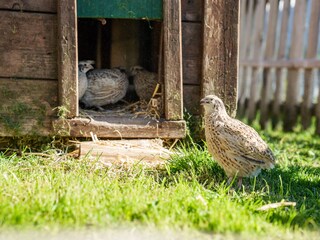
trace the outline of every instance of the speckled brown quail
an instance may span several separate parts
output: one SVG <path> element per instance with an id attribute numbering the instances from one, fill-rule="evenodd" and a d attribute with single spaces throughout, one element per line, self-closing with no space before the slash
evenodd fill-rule
<path id="1" fill-rule="evenodd" d="M 118 68 L 114 68 L 110 69 L 95 69 L 87 73 L 88 81 L 88 87 L 84 95 L 81 99 L 81 102 L 87 107 L 95 107 L 102 110 L 101 106 L 117 103 L 120 100 L 125 96 L 128 88 L 129 83 L 128 78 L 125 72 Z"/>
<path id="2" fill-rule="evenodd" d="M 238 177 L 238 187 L 241 187 L 242 183 L 242 177 L 256 176 L 260 173 L 261 169 L 266 169 L 273 168 L 275 163 L 275 158 L 272 152 L 268 146 L 254 129 L 238 120 L 231 117 L 227 114 L 224 104 L 221 99 L 213 95 L 209 95 L 201 100 L 201 105 L 203 105 L 205 110 L 204 116 L 205 124 L 205 133 L 208 149 L 213 157 L 224 170 L 228 178 L 228 183 L 230 183 L 234 177 Z"/>
<path id="3" fill-rule="evenodd" d="M 92 64 L 94 64 L 94 61 L 90 60 L 86 60 L 82 61 L 79 61 L 78 64 L 78 100 L 80 100 L 83 96 L 88 86 L 88 81 L 86 73 L 93 68 Z"/>
<path id="4" fill-rule="evenodd" d="M 155 90 L 156 86 L 158 83 L 158 77 L 157 73 L 146 71 L 143 67 L 139 66 L 135 66 L 130 69 L 130 75 L 133 76 L 133 82 L 135 90 L 140 100 L 144 100 L 148 102 L 151 98 Z"/>

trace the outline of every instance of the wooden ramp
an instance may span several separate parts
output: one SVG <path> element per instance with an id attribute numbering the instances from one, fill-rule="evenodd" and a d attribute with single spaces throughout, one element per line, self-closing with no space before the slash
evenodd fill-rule
<path id="1" fill-rule="evenodd" d="M 163 143 L 161 139 L 146 139 L 124 140 L 98 140 L 96 139 L 93 141 L 80 142 L 76 151 L 80 159 L 85 157 L 90 159 L 95 160 L 99 159 L 100 162 L 107 163 L 121 164 L 125 163 L 132 164 L 139 163 L 151 165 L 158 165 L 163 163 L 170 158 L 172 152 L 167 149 L 163 147 Z"/>

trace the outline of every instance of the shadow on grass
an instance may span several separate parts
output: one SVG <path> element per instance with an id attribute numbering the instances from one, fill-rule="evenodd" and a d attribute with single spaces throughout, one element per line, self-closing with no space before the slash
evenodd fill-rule
<path id="1" fill-rule="evenodd" d="M 315 230 L 320 230 L 320 167 L 316 166 L 298 165 L 283 166 L 278 165 L 273 169 L 263 172 L 256 178 L 248 178 L 244 179 L 245 191 L 238 190 L 240 198 L 239 202 L 241 203 L 244 197 L 253 202 L 261 200 L 266 204 L 283 201 L 289 201 L 296 202 L 296 208 L 281 208 L 259 213 L 265 216 L 268 221 L 274 224 L 281 224 L 293 228 L 297 227 L 304 228 L 311 228 Z M 226 186 L 227 178 L 223 170 L 210 156 L 204 149 L 200 148 L 192 153 L 188 153 L 183 157 L 178 157 L 169 162 L 169 169 L 171 178 L 178 176 L 183 176 L 188 181 L 196 181 L 209 190 L 213 192 L 222 187 Z"/>

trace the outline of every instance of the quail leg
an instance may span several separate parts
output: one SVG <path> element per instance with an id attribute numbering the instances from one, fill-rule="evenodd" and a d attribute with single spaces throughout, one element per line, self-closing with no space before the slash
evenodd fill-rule
<path id="1" fill-rule="evenodd" d="M 230 185 L 232 183 L 233 177 L 231 176 L 228 178 L 227 185 Z"/>
<path id="2" fill-rule="evenodd" d="M 239 177 L 238 180 L 238 184 L 237 185 L 238 189 L 241 189 L 242 185 L 242 177 Z"/>

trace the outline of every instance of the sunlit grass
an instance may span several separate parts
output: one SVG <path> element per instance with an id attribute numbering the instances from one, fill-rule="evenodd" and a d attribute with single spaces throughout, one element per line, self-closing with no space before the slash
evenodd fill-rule
<path id="1" fill-rule="evenodd" d="M 235 190 L 226 185 L 226 177 L 223 171 L 211 158 L 204 144 L 200 146 L 191 141 L 178 145 L 177 152 L 162 169 L 152 169 L 139 165 L 128 168 L 110 167 L 108 168 L 86 159 L 80 160 L 69 158 L 45 157 L 30 155 L 0 154 L 0 225 L 2 229 L 11 228 L 81 228 L 94 227 L 99 228 L 130 224 L 157 227 L 157 228 L 194 229 L 209 233 L 234 234 L 247 234 L 277 236 L 293 231 L 319 231 L 320 217 L 320 137 L 312 135 L 311 131 L 287 133 L 269 130 L 263 131 L 259 130 L 263 138 L 267 141 L 277 157 L 278 161 L 275 169 L 263 172 L 256 178 L 244 180 L 244 189 Z M 298 203 L 295 207 L 285 207 L 262 212 L 256 210 L 263 205 L 281 201 L 290 201 Z"/>

